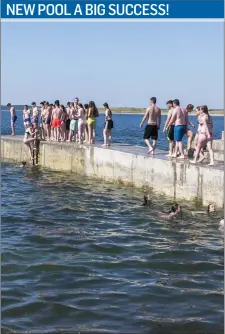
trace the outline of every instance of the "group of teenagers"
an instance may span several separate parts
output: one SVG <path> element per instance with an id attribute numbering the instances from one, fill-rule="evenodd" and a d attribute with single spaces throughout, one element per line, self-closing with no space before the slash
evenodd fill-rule
<path id="1" fill-rule="evenodd" d="M 79 103 L 79 99 L 75 97 L 74 102 L 68 102 L 66 107 L 57 100 L 52 104 L 46 101 L 41 102 L 39 109 L 34 101 L 31 105 L 31 110 L 28 105 L 24 105 L 23 116 L 23 121 L 25 130 L 25 134 L 36 133 L 38 129 L 41 131 L 40 136 L 42 140 L 53 141 L 67 141 L 69 142 L 74 141 L 81 144 L 85 142 L 88 144 L 94 144 L 96 136 L 96 120 L 99 116 L 99 112 L 94 102 L 90 100 L 89 104 L 84 104 Z M 103 104 L 105 115 L 105 119 L 103 131 L 104 142 L 103 146 L 107 147 L 111 145 L 112 139 L 112 129 L 113 127 L 112 112 L 107 102 Z M 8 104 L 11 114 L 11 119 L 12 135 L 15 135 L 15 122 L 17 118 L 15 114 L 15 108 Z"/>
<path id="2" fill-rule="evenodd" d="M 90 100 L 89 104 L 81 104 L 78 98 L 74 98 L 74 102 L 68 102 L 66 107 L 57 100 L 52 104 L 45 101 L 40 103 L 39 109 L 34 101 L 31 105 L 32 109 L 31 111 L 27 105 L 24 106 L 23 115 L 23 119 L 25 130 L 25 141 L 28 135 L 32 137 L 37 131 L 40 117 L 40 128 L 41 132 L 40 136 L 43 140 L 64 141 L 74 141 L 80 143 L 94 144 L 96 136 L 96 121 L 99 116 L 99 112 L 94 102 Z M 185 158 L 183 143 L 182 142 L 184 135 L 188 136 L 187 152 L 192 149 L 192 143 L 194 138 L 194 159 L 189 162 L 194 164 L 201 163 L 204 159 L 204 150 L 208 149 L 210 157 L 210 166 L 214 165 L 214 156 L 212 146 L 212 136 L 213 122 L 206 105 L 200 106 L 196 108 L 196 116 L 198 120 L 198 127 L 195 135 L 188 127 L 196 127 L 189 120 L 188 116 L 194 109 L 193 104 L 188 104 L 186 108 L 182 108 L 178 99 L 167 101 L 168 112 L 167 119 L 162 132 L 167 132 L 167 136 L 169 141 L 169 152 L 168 157 L 181 159 Z M 140 127 L 147 121 L 143 138 L 148 147 L 148 153 L 154 155 L 160 127 L 161 123 L 161 110 L 157 105 L 157 100 L 155 96 L 150 99 L 150 104 L 141 122 Z M 108 103 L 104 103 L 105 119 L 103 130 L 104 143 L 102 147 L 110 147 L 112 140 L 112 131 L 113 127 L 112 112 L 109 107 Z M 15 123 L 17 118 L 14 107 L 9 102 L 8 106 L 11 113 L 12 136 L 15 134 Z"/>
<path id="3" fill-rule="evenodd" d="M 189 121 L 188 115 L 194 110 L 194 106 L 192 104 L 188 104 L 186 108 L 182 108 L 178 99 L 167 101 L 168 112 L 167 119 L 162 132 L 167 132 L 167 136 L 169 141 L 169 152 L 168 157 L 181 159 L 185 159 L 184 148 L 182 141 L 185 134 L 188 136 L 187 152 L 192 149 L 192 143 L 194 138 L 194 159 L 189 162 L 194 164 L 201 163 L 204 159 L 204 151 L 206 148 L 209 152 L 210 158 L 210 166 L 214 166 L 214 156 L 212 146 L 213 135 L 212 137 L 213 122 L 212 118 L 209 114 L 208 107 L 205 105 L 196 107 L 196 115 L 198 122 L 198 127 L 195 135 L 188 127 L 190 126 L 194 128 L 194 124 Z M 150 105 L 146 110 L 146 112 L 141 122 L 140 126 L 141 128 L 146 120 L 148 125 L 146 125 L 143 138 L 149 149 L 148 153 L 153 155 L 155 150 L 158 137 L 158 130 L 160 129 L 161 121 L 161 111 L 156 102 L 156 98 L 152 97 L 150 100 Z M 151 145 L 149 139 L 153 140 Z"/>

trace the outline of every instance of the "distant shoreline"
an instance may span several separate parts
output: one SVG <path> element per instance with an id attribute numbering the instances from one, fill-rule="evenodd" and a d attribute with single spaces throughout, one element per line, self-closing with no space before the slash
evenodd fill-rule
<path id="1" fill-rule="evenodd" d="M 111 107 L 113 114 L 120 114 L 125 115 L 123 114 L 132 115 L 144 115 L 146 109 L 144 108 L 124 108 L 114 107 L 116 108 Z M 210 115 L 224 117 L 224 110 L 218 109 L 209 109 L 209 111 Z M 16 110 L 18 111 L 22 111 L 23 107 L 24 106 L 19 105 L 17 106 L 15 105 Z M 162 109 L 162 115 L 166 115 L 168 114 L 168 110 Z M 5 106 L 1 106 L 1 111 L 8 111 Z M 99 113 L 103 115 L 104 111 L 102 108 L 99 108 Z M 195 111 L 194 111 L 189 115 L 195 115 Z"/>

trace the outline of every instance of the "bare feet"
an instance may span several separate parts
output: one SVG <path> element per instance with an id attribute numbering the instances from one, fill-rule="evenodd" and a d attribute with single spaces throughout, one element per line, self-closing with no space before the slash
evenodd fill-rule
<path id="1" fill-rule="evenodd" d="M 194 160 L 190 160 L 188 161 L 192 164 L 196 164 L 196 161 Z"/>
<path id="2" fill-rule="evenodd" d="M 146 153 L 149 154 L 151 153 L 153 156 L 154 152 L 154 148 L 150 148 L 148 152 Z"/>
<path id="3" fill-rule="evenodd" d="M 204 156 L 200 158 L 196 161 L 199 163 L 200 163 L 206 158 Z"/>
<path id="4" fill-rule="evenodd" d="M 185 159 L 185 156 L 182 156 L 182 155 L 177 158 L 179 159 Z"/>
<path id="5" fill-rule="evenodd" d="M 214 166 L 214 162 L 211 162 L 207 165 L 210 166 Z"/>

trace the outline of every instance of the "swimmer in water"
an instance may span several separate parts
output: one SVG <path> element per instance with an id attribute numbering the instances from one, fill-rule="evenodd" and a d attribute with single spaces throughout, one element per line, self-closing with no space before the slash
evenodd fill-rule
<path id="1" fill-rule="evenodd" d="M 149 195 L 144 195 L 143 200 L 144 198 L 144 201 L 141 205 L 141 206 L 150 205 L 152 202 L 150 195 L 148 194 Z"/>
<path id="2" fill-rule="evenodd" d="M 22 161 L 21 163 L 23 164 L 19 166 L 22 168 L 24 168 L 26 165 L 26 161 Z"/>
<path id="3" fill-rule="evenodd" d="M 171 206 L 171 209 L 167 212 L 163 212 L 159 214 L 159 217 L 167 220 L 171 219 L 176 216 L 177 216 L 178 213 L 182 213 L 182 210 L 180 205 L 176 203 Z"/>
<path id="4" fill-rule="evenodd" d="M 210 204 L 207 206 L 207 210 L 205 211 L 194 211 L 190 212 L 193 214 L 191 215 L 200 214 L 206 214 L 211 213 L 216 211 L 216 206 L 214 204 Z"/>

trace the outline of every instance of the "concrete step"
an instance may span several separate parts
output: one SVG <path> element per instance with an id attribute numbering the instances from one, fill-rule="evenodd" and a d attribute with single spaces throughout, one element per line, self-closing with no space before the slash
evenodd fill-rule
<path id="1" fill-rule="evenodd" d="M 222 151 L 214 150 L 214 160 L 216 161 L 223 162 L 224 160 L 224 152 Z M 209 160 L 209 153 L 210 152 L 206 151 L 204 153 L 205 158 Z"/>
<path id="2" fill-rule="evenodd" d="M 213 143 L 213 150 L 222 151 L 224 151 L 224 140 L 220 139 L 221 140 L 214 140 Z M 193 150 L 195 148 L 194 143 L 193 141 L 192 146 Z"/>
<path id="3" fill-rule="evenodd" d="M 224 151 L 218 150 L 214 150 L 214 160 L 220 162 L 224 162 Z M 185 155 L 189 157 L 189 158 L 193 158 L 194 154 L 194 150 L 190 150 L 188 153 L 185 149 Z M 204 151 L 204 155 L 207 160 L 209 160 L 209 153 L 208 151 Z"/>
<path id="4" fill-rule="evenodd" d="M 213 150 L 220 151 L 224 151 L 224 140 L 214 140 L 213 143 Z"/>

